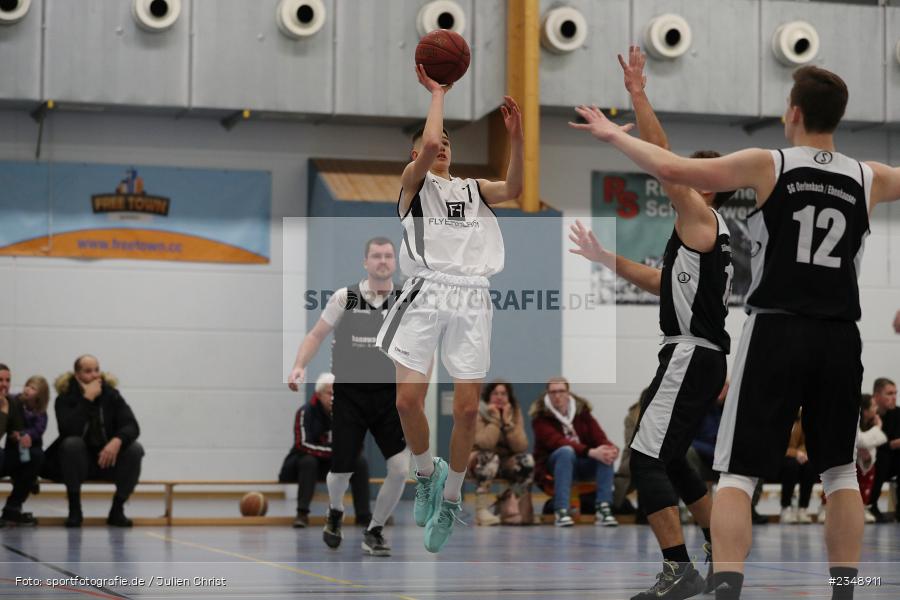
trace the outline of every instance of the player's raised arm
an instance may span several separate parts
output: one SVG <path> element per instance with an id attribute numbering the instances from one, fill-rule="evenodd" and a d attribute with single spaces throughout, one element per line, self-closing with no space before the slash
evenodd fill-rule
<path id="1" fill-rule="evenodd" d="M 422 137 L 413 150 L 412 160 L 403 171 L 401 182 L 403 192 L 400 201 L 401 214 L 405 213 L 420 184 L 442 149 L 443 141 L 444 94 L 452 88 L 452 84 L 443 86 L 427 75 L 422 65 L 416 65 L 416 71 L 419 83 L 431 93 L 431 101 Z"/>
<path id="2" fill-rule="evenodd" d="M 619 276 L 640 288 L 655 295 L 660 295 L 661 279 L 661 270 L 656 268 L 641 264 L 610 252 L 601 245 L 592 231 L 587 228 L 578 220 L 571 227 L 569 238 L 578 247 L 568 250 L 572 253 L 580 255 L 593 262 L 601 264 L 612 270 Z"/>
<path id="3" fill-rule="evenodd" d="M 510 138 L 510 158 L 505 181 L 492 182 L 484 179 L 479 179 L 478 182 L 483 199 L 490 205 L 519 197 L 522 191 L 524 180 L 524 141 L 521 112 L 515 100 L 509 96 L 505 96 L 501 110 L 506 128 Z"/>
<path id="4" fill-rule="evenodd" d="M 667 136 L 645 92 L 646 76 L 643 72 L 646 57 L 638 46 L 632 45 L 629 49 L 629 55 L 627 63 L 620 53 L 618 59 L 623 71 L 625 87 L 631 98 L 639 135 L 642 140 L 668 150 L 669 146 Z M 683 238 L 686 236 L 688 244 L 693 247 L 711 247 L 715 240 L 715 230 L 710 228 L 716 225 L 716 220 L 702 196 L 690 187 L 662 180 L 663 189 L 675 208 L 679 216 L 678 229 Z"/>
<path id="5" fill-rule="evenodd" d="M 609 121 L 597 107 L 580 106 L 575 109 L 586 123 L 570 123 L 571 127 L 589 132 L 598 139 L 614 146 L 648 173 L 664 181 L 713 192 L 720 192 L 750 187 L 756 190 L 759 204 L 765 202 L 774 187 L 776 179 L 773 160 L 770 152 L 762 149 L 747 149 L 717 158 L 692 159 L 680 157 L 667 150 L 628 135 L 632 124 L 620 126 Z"/>
<path id="6" fill-rule="evenodd" d="M 629 54 L 627 64 L 622 54 L 616 55 L 623 70 L 624 82 L 625 87 L 631 98 L 635 114 L 636 122 L 641 139 L 662 148 L 669 149 L 668 140 L 664 130 L 655 113 L 645 92 L 647 78 L 643 71 L 646 57 L 638 46 L 629 46 Z"/>
<path id="7" fill-rule="evenodd" d="M 871 194 L 871 205 L 881 202 L 892 202 L 900 199 L 900 167 L 895 168 L 885 164 L 876 162 L 866 162 L 867 165 L 872 168 L 874 175 Z"/>

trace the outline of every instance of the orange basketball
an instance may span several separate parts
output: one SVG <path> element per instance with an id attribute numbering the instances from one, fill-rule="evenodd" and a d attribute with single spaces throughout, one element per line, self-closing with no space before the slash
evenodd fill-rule
<path id="1" fill-rule="evenodd" d="M 240 502 L 240 511 L 243 516 L 265 516 L 268 507 L 266 498 L 261 492 L 255 491 L 251 491 L 244 495 Z"/>
<path id="2" fill-rule="evenodd" d="M 469 47 L 464 38 L 457 33 L 449 30 L 437 29 L 424 36 L 418 43 L 415 53 L 415 64 L 422 64 L 429 77 L 444 85 L 453 83 L 461 78 L 466 72 L 470 63 L 470 52 Z"/>

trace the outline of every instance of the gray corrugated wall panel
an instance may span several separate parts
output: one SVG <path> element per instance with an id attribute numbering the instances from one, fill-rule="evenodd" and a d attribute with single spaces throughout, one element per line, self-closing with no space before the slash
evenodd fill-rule
<path id="1" fill-rule="evenodd" d="M 152 33 L 141 30 L 132 17 L 132 0 L 46 0 L 46 18 L 44 86 L 45 96 L 50 99 L 80 102 L 145 106 L 188 106 L 188 70 L 190 1 L 183 2 L 182 12 L 176 23 L 167 31 Z"/>
<path id="2" fill-rule="evenodd" d="M 416 28 L 416 17 L 419 10 L 429 0 L 337 0 L 336 84 L 335 113 L 342 115 L 365 115 L 369 116 L 425 118 L 430 100 L 429 94 L 418 82 L 414 68 L 415 48 L 419 38 Z M 449 119 L 470 120 L 472 116 L 472 87 L 473 72 L 471 65 L 469 71 L 448 93 L 445 100 L 445 117 Z M 459 0 L 459 4 L 465 12 L 467 24 L 463 36 L 471 47 L 473 42 L 473 16 L 471 0 Z M 472 62 L 479 58 L 473 55 Z"/>
<path id="3" fill-rule="evenodd" d="M 887 27 L 886 45 L 887 59 L 886 63 L 887 77 L 887 119 L 895 123 L 900 122 L 900 64 L 896 58 L 897 46 L 900 42 L 900 7 L 886 7 Z"/>
<path id="4" fill-rule="evenodd" d="M 820 40 L 819 54 L 812 64 L 834 71 L 844 79 L 850 91 L 849 103 L 845 115 L 846 120 L 881 122 L 885 116 L 883 53 L 884 49 L 883 8 L 875 7 L 816 3 L 802 3 L 770 0 L 762 3 L 761 36 L 762 68 L 761 73 L 762 113 L 767 116 L 781 116 L 785 109 L 787 96 L 792 84 L 792 68 L 783 65 L 776 60 L 772 51 L 772 36 L 779 25 L 794 20 L 804 20 L 816 27 Z"/>
<path id="5" fill-rule="evenodd" d="M 473 101 L 473 119 L 479 119 L 494 110 L 502 103 L 506 88 L 507 35 L 506 26 L 507 19 L 506 0 L 477 0 L 474 4 L 474 14 L 473 23 L 475 44 L 472 51 L 477 60 L 473 60 L 473 78 L 474 82 Z"/>
<path id="6" fill-rule="evenodd" d="M 658 60 L 648 55 L 645 71 L 648 79 L 647 92 L 654 107 L 659 111 L 754 116 L 760 113 L 759 90 L 759 4 L 757 0 L 643 0 L 633 2 L 632 38 L 644 46 L 644 32 L 651 19 L 669 12 L 683 16 L 691 27 L 692 45 L 686 54 L 676 60 Z"/>
<path id="7" fill-rule="evenodd" d="M 579 104 L 593 103 L 605 107 L 624 107 L 628 105 L 628 96 L 622 85 L 621 69 L 615 57 L 617 53 L 627 49 L 629 42 L 630 2 L 626 0 L 571 0 L 564 2 L 553 0 L 541 0 L 540 7 L 542 19 L 548 10 L 563 5 L 570 6 L 581 11 L 588 23 L 589 30 L 587 39 L 583 47 L 568 54 L 557 55 L 541 48 L 540 92 L 542 105 L 570 107 Z"/>
<path id="8" fill-rule="evenodd" d="M 192 72 L 192 107 L 268 110 L 273 111 L 330 114 L 333 109 L 333 92 L 335 11 L 333 0 L 324 0 L 327 21 L 321 30 L 309 39 L 299 40 L 290 39 L 281 33 L 276 23 L 277 0 L 254 0 L 250 11 L 248 0 L 193 0 L 194 10 Z"/>
<path id="9" fill-rule="evenodd" d="M 41 100 L 40 80 L 41 72 L 41 47 L 42 1 L 34 0 L 28 13 L 22 21 L 12 25 L 0 26 L 0 98 L 20 100 Z"/>

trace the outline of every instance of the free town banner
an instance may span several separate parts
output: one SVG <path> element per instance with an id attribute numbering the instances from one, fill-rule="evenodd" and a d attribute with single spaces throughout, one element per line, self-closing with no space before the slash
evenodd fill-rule
<path id="1" fill-rule="evenodd" d="M 264 171 L 225 170 L 123 165 L 0 161 L 0 255 L 59 257 L 90 259 L 130 259 L 262 264 L 270 261 L 270 227 L 271 175 Z"/>

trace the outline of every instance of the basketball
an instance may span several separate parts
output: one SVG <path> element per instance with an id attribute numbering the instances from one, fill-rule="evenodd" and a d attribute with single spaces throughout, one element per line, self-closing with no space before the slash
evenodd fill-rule
<path id="1" fill-rule="evenodd" d="M 436 29 L 421 38 L 416 48 L 415 55 L 415 64 L 422 64 L 428 76 L 444 86 L 455 82 L 461 78 L 466 72 L 470 63 L 470 52 L 468 44 L 462 36 L 450 30 Z"/>
<path id="2" fill-rule="evenodd" d="M 240 511 L 243 516 L 265 516 L 268 506 L 266 498 L 261 492 L 255 491 L 251 491 L 244 495 L 240 502 Z"/>

